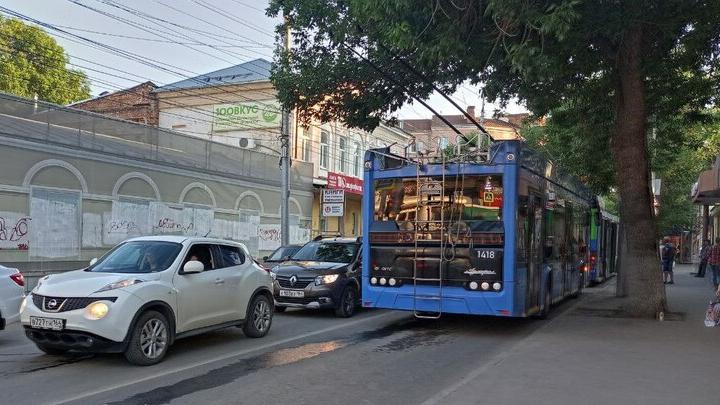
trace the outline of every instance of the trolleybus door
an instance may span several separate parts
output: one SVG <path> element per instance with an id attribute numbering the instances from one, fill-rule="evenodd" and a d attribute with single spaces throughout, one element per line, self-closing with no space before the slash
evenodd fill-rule
<path id="1" fill-rule="evenodd" d="M 543 233 L 543 205 L 541 197 L 532 194 L 528 197 L 527 212 L 527 224 L 525 237 L 527 242 L 525 245 L 527 250 L 527 275 L 526 308 L 530 308 L 539 307 L 540 303 L 543 258 L 544 254 L 544 244 L 542 239 Z"/>

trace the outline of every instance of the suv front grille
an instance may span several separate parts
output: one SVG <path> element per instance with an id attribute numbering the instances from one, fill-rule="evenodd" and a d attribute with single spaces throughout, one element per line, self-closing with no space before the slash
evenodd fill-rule
<path id="1" fill-rule="evenodd" d="M 276 276 L 278 283 L 281 287 L 286 288 L 302 289 L 306 287 L 313 282 L 314 282 L 315 278 L 297 278 L 296 282 L 293 285 L 290 281 L 291 277 L 283 276 Z"/>
<path id="2" fill-rule="evenodd" d="M 33 304 L 45 312 L 63 312 L 81 309 L 96 301 L 102 300 L 114 302 L 117 300 L 117 297 L 52 297 L 35 294 L 32 294 Z"/>

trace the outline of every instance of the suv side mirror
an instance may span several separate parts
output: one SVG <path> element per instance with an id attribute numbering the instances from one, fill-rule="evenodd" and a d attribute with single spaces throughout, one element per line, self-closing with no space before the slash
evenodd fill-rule
<path id="1" fill-rule="evenodd" d="M 267 261 L 269 258 L 269 256 L 263 256 L 262 259 L 263 261 Z"/>
<path id="2" fill-rule="evenodd" d="M 183 267 L 183 273 L 186 274 L 190 274 L 199 273 L 203 271 L 204 271 L 204 265 L 201 261 L 191 260 L 186 263 Z"/>

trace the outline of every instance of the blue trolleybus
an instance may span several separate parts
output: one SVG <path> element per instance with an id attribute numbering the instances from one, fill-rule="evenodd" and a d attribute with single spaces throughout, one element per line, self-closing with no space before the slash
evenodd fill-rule
<path id="1" fill-rule="evenodd" d="M 618 239 L 619 223 L 618 217 L 600 208 L 593 208 L 591 211 L 591 223 L 589 245 L 590 253 L 588 265 L 588 282 L 592 284 L 602 282 L 616 272 L 616 266 Z"/>
<path id="2" fill-rule="evenodd" d="M 444 151 L 433 157 L 418 155 L 411 157 L 392 154 L 388 148 L 367 151 L 364 166 L 362 296 L 363 306 L 414 311 L 416 316 L 436 318 L 445 313 L 522 317 L 547 315 L 551 305 L 569 296 L 577 296 L 587 282 L 588 244 L 592 209 L 596 207 L 595 197 L 576 179 L 566 175 L 520 141 L 497 141 L 485 151 L 451 154 Z"/>

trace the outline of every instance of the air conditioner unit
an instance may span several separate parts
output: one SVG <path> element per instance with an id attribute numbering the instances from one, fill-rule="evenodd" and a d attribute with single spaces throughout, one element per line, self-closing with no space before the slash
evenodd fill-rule
<path id="1" fill-rule="evenodd" d="M 245 137 L 239 139 L 239 144 L 240 148 L 247 149 L 254 149 L 258 146 L 255 139 L 247 138 L 243 138 Z"/>

